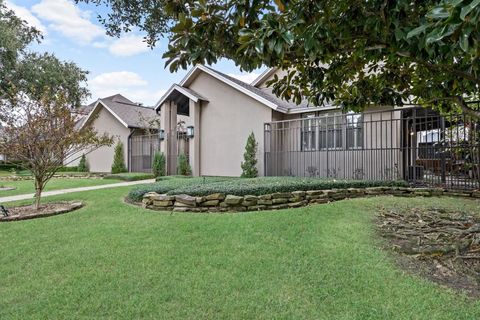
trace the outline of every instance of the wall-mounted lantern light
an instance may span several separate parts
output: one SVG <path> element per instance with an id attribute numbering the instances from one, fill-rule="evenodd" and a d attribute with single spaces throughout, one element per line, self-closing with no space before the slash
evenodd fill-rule
<path id="1" fill-rule="evenodd" d="M 193 138 L 194 136 L 194 127 L 192 126 L 187 126 L 186 130 L 186 134 L 187 138 Z"/>
<path id="2" fill-rule="evenodd" d="M 163 141 L 165 138 L 165 130 L 161 129 L 160 129 L 158 133 L 159 139 L 159 140 Z"/>

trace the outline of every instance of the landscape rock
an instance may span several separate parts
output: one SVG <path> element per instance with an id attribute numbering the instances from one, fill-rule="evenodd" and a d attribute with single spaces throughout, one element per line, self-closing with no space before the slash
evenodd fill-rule
<path id="1" fill-rule="evenodd" d="M 188 195 L 176 195 L 175 198 L 175 206 L 178 202 L 179 203 L 189 206 L 194 207 L 196 206 L 196 198 Z"/>
<path id="2" fill-rule="evenodd" d="M 219 200 L 221 201 L 225 199 L 225 194 L 219 193 L 215 193 L 213 194 L 212 194 L 205 196 L 205 200 L 209 201 L 210 200 Z"/>
<path id="3" fill-rule="evenodd" d="M 243 202 L 244 198 L 239 196 L 229 195 L 227 195 L 224 202 L 229 206 L 234 206 L 239 205 Z"/>

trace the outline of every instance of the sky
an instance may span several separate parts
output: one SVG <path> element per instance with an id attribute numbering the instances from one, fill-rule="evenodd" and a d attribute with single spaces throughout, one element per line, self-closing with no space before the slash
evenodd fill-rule
<path id="1" fill-rule="evenodd" d="M 179 83 L 189 70 L 181 70 L 175 73 L 171 73 L 165 67 L 165 60 L 161 58 L 169 43 L 165 40 L 159 41 L 153 50 L 148 47 L 143 40 L 143 34 L 135 31 L 123 35 L 119 38 L 114 38 L 107 36 L 103 27 L 98 21 L 97 16 L 108 12 L 107 8 L 84 3 L 76 4 L 71 0 L 7 0 L 6 5 L 20 17 L 43 33 L 44 39 L 41 44 L 31 46 L 33 51 L 54 53 L 60 59 L 74 62 L 83 69 L 89 71 L 87 86 L 91 93 L 91 97 L 85 102 L 90 103 L 100 98 L 119 93 L 133 101 L 149 105 L 154 105 L 173 83 Z M 212 67 L 248 83 L 252 82 L 264 70 L 258 70 L 251 73 L 242 73 L 231 61 L 223 60 Z"/>

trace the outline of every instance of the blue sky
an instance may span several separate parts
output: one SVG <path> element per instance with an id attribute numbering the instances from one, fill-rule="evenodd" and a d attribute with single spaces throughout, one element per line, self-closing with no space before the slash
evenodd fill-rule
<path id="1" fill-rule="evenodd" d="M 160 57 L 167 46 L 167 41 L 159 41 L 154 51 L 147 47 L 143 40 L 143 34 L 134 31 L 118 38 L 112 38 L 105 35 L 105 31 L 97 19 L 97 15 L 107 12 L 106 8 L 84 3 L 76 4 L 71 0 L 6 0 L 7 7 L 15 11 L 17 15 L 39 29 L 44 33 L 44 41 L 39 45 L 32 46 L 32 50 L 52 52 L 61 59 L 74 62 L 82 68 L 90 72 L 88 84 L 92 97 L 86 102 L 90 102 L 102 97 L 117 93 L 121 93 L 135 102 L 141 102 L 147 105 L 153 105 L 173 83 L 178 83 L 188 71 L 182 70 L 172 74 L 164 66 L 165 61 Z M 258 70 L 252 73 L 241 73 L 231 61 L 223 60 L 213 67 L 219 70 L 247 82 L 251 82 L 263 70 Z"/>

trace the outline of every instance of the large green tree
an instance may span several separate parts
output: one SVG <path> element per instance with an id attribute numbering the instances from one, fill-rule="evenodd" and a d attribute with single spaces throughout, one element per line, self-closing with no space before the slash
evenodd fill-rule
<path id="1" fill-rule="evenodd" d="M 31 44 L 41 41 L 42 37 L 41 33 L 21 19 L 5 6 L 4 0 L 0 0 L 0 108 L 14 107 L 23 104 L 25 100 L 40 102 L 45 95 L 57 96 L 61 93 L 64 99 L 71 108 L 78 107 L 88 95 L 88 91 L 85 87 L 87 73 L 72 62 L 61 61 L 53 55 L 48 53 L 39 53 L 28 50 Z"/>
<path id="2" fill-rule="evenodd" d="M 244 70 L 250 71 L 262 66 L 282 68 L 289 71 L 285 78 L 273 80 L 270 84 L 277 95 L 297 103 L 306 98 L 313 106 L 326 102 L 335 103 L 351 110 L 361 110 L 372 104 L 400 104 L 411 103 L 432 106 L 447 112 L 462 112 L 479 117 L 480 110 L 466 102 L 478 96 L 480 81 L 480 0 L 376 0 L 368 1 L 346 0 L 275 0 L 185 1 L 163 0 L 80 0 L 106 5 L 112 10 L 102 20 L 112 36 L 136 27 L 146 32 L 148 41 L 152 46 L 162 37 L 167 36 L 170 44 L 164 55 L 171 70 L 187 68 L 189 64 L 214 63 L 221 58 L 231 59 Z"/>

